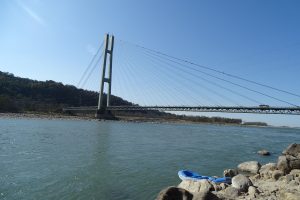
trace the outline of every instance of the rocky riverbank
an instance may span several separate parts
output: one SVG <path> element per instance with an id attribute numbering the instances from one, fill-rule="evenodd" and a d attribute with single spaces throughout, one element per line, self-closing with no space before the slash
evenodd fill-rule
<path id="1" fill-rule="evenodd" d="M 35 119 L 47 119 L 52 120 L 56 119 L 73 120 L 97 120 L 97 119 L 89 117 L 90 116 L 82 116 L 66 115 L 54 113 L 0 113 L 0 120 L 1 118 L 6 119 L 4 118 L 11 119 L 20 119 L 24 118 Z"/>
<path id="2" fill-rule="evenodd" d="M 290 144 L 282 153 L 282 155 L 278 157 L 277 163 L 270 163 L 263 165 L 256 161 L 250 161 L 239 164 L 236 169 L 226 169 L 223 176 L 232 177 L 232 184 L 224 184 L 226 183 L 217 184 L 208 180 L 190 181 L 184 180 L 177 186 L 172 186 L 162 190 L 157 196 L 156 200 L 232 200 L 239 199 L 250 200 L 254 199 L 265 200 L 300 200 L 300 144 Z"/>

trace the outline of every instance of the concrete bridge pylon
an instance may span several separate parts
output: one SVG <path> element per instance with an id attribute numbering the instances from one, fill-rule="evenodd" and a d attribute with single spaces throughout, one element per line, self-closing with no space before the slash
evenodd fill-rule
<path id="1" fill-rule="evenodd" d="M 106 107 L 110 106 L 111 93 L 112 75 L 113 54 L 114 44 L 114 37 L 113 35 L 105 34 L 104 43 L 103 57 L 102 68 L 102 73 L 100 83 L 100 87 L 98 103 L 97 111 L 96 116 L 98 118 L 102 115 L 107 114 L 106 111 Z M 106 99 L 107 97 L 106 106 L 104 103 L 104 86 L 106 82 L 108 85 Z"/>

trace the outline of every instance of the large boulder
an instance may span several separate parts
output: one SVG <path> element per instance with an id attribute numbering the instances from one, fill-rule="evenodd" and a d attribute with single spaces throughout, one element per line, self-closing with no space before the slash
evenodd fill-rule
<path id="1" fill-rule="evenodd" d="M 300 158 L 300 144 L 299 144 L 293 143 L 295 144 L 290 144 L 282 153 L 285 155 L 289 155 Z"/>
<path id="2" fill-rule="evenodd" d="M 259 169 L 260 176 L 267 179 L 272 177 L 272 173 L 275 169 L 276 170 L 277 165 L 275 164 L 277 163 L 268 163 L 266 164 L 261 166 L 260 171 Z"/>
<path id="3" fill-rule="evenodd" d="M 178 186 L 180 188 L 182 188 L 192 193 L 205 192 L 209 191 L 214 189 L 214 188 L 210 181 L 206 180 L 193 181 L 187 180 L 182 181 Z"/>
<path id="4" fill-rule="evenodd" d="M 177 188 L 177 187 L 172 186 L 162 190 L 158 195 L 156 199 L 157 200 L 191 200 L 193 199 L 193 195 L 189 192 L 181 188 Z"/>
<path id="5" fill-rule="evenodd" d="M 282 171 L 286 174 L 288 174 L 291 170 L 296 169 L 300 169 L 300 158 L 290 155 L 283 155 L 278 157 L 277 168 Z"/>
<path id="6" fill-rule="evenodd" d="M 286 155 L 286 158 L 288 161 L 289 166 L 291 170 L 294 169 L 300 169 L 300 158 L 290 155 Z"/>
<path id="7" fill-rule="evenodd" d="M 300 144 L 299 144 L 293 143 L 295 144 L 290 144 L 282 153 L 283 155 L 278 157 L 277 168 L 282 171 L 286 174 L 288 174 L 291 170 L 296 169 L 300 169 Z"/>
<path id="8" fill-rule="evenodd" d="M 253 185 L 250 179 L 247 177 L 241 174 L 238 175 L 232 178 L 232 187 L 236 188 L 241 192 L 246 192 L 248 191 L 248 187 Z"/>
<path id="9" fill-rule="evenodd" d="M 259 172 L 261 165 L 259 162 L 255 161 L 247 161 L 249 162 L 244 162 L 238 165 L 238 171 L 242 173 L 245 172 L 243 173 L 257 174 Z"/>
<path id="10" fill-rule="evenodd" d="M 285 173 L 289 173 L 291 169 L 290 169 L 288 161 L 286 157 L 287 156 L 279 156 L 278 159 L 277 164 L 277 168 Z"/>

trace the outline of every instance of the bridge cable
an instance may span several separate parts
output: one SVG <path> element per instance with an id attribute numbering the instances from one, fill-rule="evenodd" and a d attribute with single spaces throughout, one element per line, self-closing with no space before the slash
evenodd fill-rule
<path id="1" fill-rule="evenodd" d="M 281 102 L 284 103 L 288 104 L 292 106 L 299 107 L 299 106 L 281 99 L 277 98 L 272 96 L 250 88 L 233 82 L 219 77 L 200 70 L 199 69 L 191 68 L 191 67 L 170 59 L 169 58 L 161 57 L 160 55 L 154 54 L 152 54 L 158 57 L 160 57 L 170 61 L 171 62 L 178 64 L 191 69 L 198 72 L 205 74 L 208 76 L 218 79 L 223 81 L 234 85 L 245 89 L 259 94 L 270 98 Z M 150 53 L 149 50 L 148 53 Z"/>
<path id="2" fill-rule="evenodd" d="M 181 71 L 189 75 L 193 76 L 197 78 L 199 78 L 211 84 L 228 91 L 234 94 L 242 97 L 253 102 L 260 104 L 262 104 L 262 103 L 258 101 L 244 95 L 234 91 L 230 89 L 216 83 L 204 78 L 203 77 L 198 75 L 194 73 L 189 72 L 179 68 L 177 68 L 173 65 L 160 59 L 156 58 L 158 60 L 166 65 L 168 65 L 167 67 Z M 215 95 L 219 95 L 223 96 L 224 99 L 226 97 L 214 91 L 217 94 Z M 229 98 L 226 99 L 228 100 L 235 103 L 237 106 L 238 104 L 232 100 L 229 100 Z M 150 56 L 152 57 L 152 55 L 147 55 Z M 213 91 L 214 90 L 210 91 L 213 92 Z M 190 79 L 189 81 L 191 81 Z"/>
<path id="3" fill-rule="evenodd" d="M 240 94 L 222 86 L 215 83 L 204 78 L 193 73 L 190 73 L 181 69 L 177 68 L 175 68 L 176 70 L 179 70 L 187 74 L 201 79 L 211 84 L 219 87 L 226 90 L 231 92 L 235 94 L 243 97 L 247 99 L 256 103 L 262 104 L 261 103 L 257 101 Z M 228 101 L 233 103 L 238 106 L 242 106 L 240 104 L 233 100 L 221 94 L 210 88 L 208 88 L 201 84 L 201 88 L 203 88 L 209 92 L 214 94 L 222 98 L 227 100 Z M 161 63 L 166 65 L 166 67 L 173 69 L 175 69 L 174 68 L 174 66 L 166 62 L 159 59 L 155 58 L 156 59 Z M 195 81 L 194 79 L 189 79 L 183 77 L 183 76 L 179 76 L 182 78 L 189 81 L 190 82 L 194 82 L 194 83 L 199 85 L 200 83 Z M 154 58 L 154 57 L 146 53 L 143 53 L 146 55 L 152 58 Z M 211 98 L 210 101 L 213 101 Z"/>
<path id="4" fill-rule="evenodd" d="M 84 87 L 86 83 L 94 71 L 98 66 L 101 66 L 99 64 L 101 60 L 102 56 L 103 58 L 103 52 L 95 63 L 92 69 L 91 69 L 89 73 L 86 77 L 81 86 L 82 87 Z"/>
<path id="5" fill-rule="evenodd" d="M 158 88 L 159 89 L 163 92 L 159 93 L 156 93 L 157 96 L 157 94 L 166 95 L 167 98 L 163 98 L 166 99 L 171 99 L 173 100 L 175 94 L 176 96 L 176 98 L 183 100 L 180 95 L 179 97 L 176 93 L 173 95 L 170 92 L 170 90 L 176 90 L 172 87 L 171 87 L 162 80 L 164 80 L 163 78 L 159 78 L 162 74 L 157 72 L 156 70 L 152 71 L 152 73 L 156 76 L 151 77 L 152 81 L 151 82 L 152 84 L 150 85 L 153 85 L 153 83 L 159 83 L 159 86 L 160 87 L 154 87 L 154 89 Z M 166 88 L 168 88 L 165 91 L 161 89 Z M 145 72 L 147 71 L 143 70 L 144 74 L 146 74 Z M 146 67 L 143 67 L 139 69 L 143 69 Z M 185 93 L 181 91 L 181 94 Z M 163 86 L 163 88 L 161 87 L 160 86 Z M 179 91 L 175 91 L 177 92 Z M 170 100 L 169 102 L 171 102 Z M 196 101 L 197 103 L 197 100 Z"/>
<path id="6" fill-rule="evenodd" d="M 239 93 L 235 91 L 218 84 L 202 77 L 202 76 L 197 75 L 197 74 L 186 71 L 180 68 L 177 68 L 173 65 L 164 61 L 159 59 L 157 59 L 161 61 L 160 62 L 165 64 L 169 66 L 169 68 L 175 69 L 183 72 L 187 74 L 195 77 L 205 81 L 206 82 L 211 83 L 209 84 L 214 85 L 218 87 L 228 91 L 234 94 L 244 98 L 250 101 L 260 104 L 262 104 L 262 103 L 251 98 Z M 233 102 L 235 101 L 231 100 L 229 101 Z M 221 95 L 220 93 L 219 95 Z"/>
<path id="7" fill-rule="evenodd" d="M 128 61 L 127 59 L 128 55 L 128 51 L 123 51 L 126 53 L 123 53 L 124 60 L 123 63 L 125 65 L 121 65 L 126 67 L 125 69 L 123 66 L 124 72 L 125 73 L 121 73 L 129 80 L 130 84 L 129 82 L 130 85 L 126 87 L 128 88 L 132 88 L 135 92 L 136 95 L 137 93 L 137 97 L 143 97 L 146 95 L 141 95 L 144 91 L 142 92 L 136 88 L 137 83 L 136 76 L 135 78 L 133 71 L 132 73 L 131 65 Z M 141 99 L 143 105 L 147 105 L 144 101 L 144 99 Z"/>
<path id="8" fill-rule="evenodd" d="M 191 87 L 185 84 L 184 85 L 182 81 L 181 84 L 181 86 L 183 86 L 187 89 L 183 90 L 181 90 L 180 87 L 176 88 L 178 91 L 178 89 L 182 91 L 179 93 L 183 94 L 189 91 L 193 94 L 195 93 L 194 91 L 190 91 L 191 89 Z M 178 81 L 175 81 L 173 78 L 175 77 L 170 77 L 170 74 L 163 70 L 162 70 L 163 68 L 159 71 L 165 74 L 167 78 L 168 78 L 174 82 L 174 84 L 178 84 Z M 209 102 L 213 102 L 217 103 L 214 105 L 220 106 L 220 104 L 215 102 L 215 100 L 208 97 L 207 97 L 199 96 Z M 180 78 L 188 81 L 189 82 L 193 82 L 197 84 L 199 84 L 199 83 L 189 79 L 185 78 L 179 74 L 177 73 L 175 73 L 176 76 Z M 159 63 L 157 63 L 157 60 L 155 60 L 149 56 L 147 57 L 150 57 L 146 59 L 149 59 L 159 70 Z M 197 99 L 192 95 L 190 95 L 190 98 L 194 99 L 197 105 L 198 104 L 199 104 Z M 205 87 L 202 88 L 209 90 L 207 91 L 211 92 L 210 90 Z M 145 55 L 147 54 L 143 53 L 145 57 Z M 156 71 L 155 69 L 154 71 Z M 160 75 L 159 73 L 158 75 Z M 172 86 L 171 88 L 173 88 Z"/>
<path id="9" fill-rule="evenodd" d="M 77 87 L 78 89 L 83 80 L 86 75 L 90 69 L 93 63 L 98 55 L 104 44 L 103 40 L 99 47 L 97 51 L 94 55 L 92 59 L 85 70 L 80 79 L 78 83 L 77 82 Z"/>
<path id="10" fill-rule="evenodd" d="M 171 58 L 185 63 L 189 64 L 206 69 L 212 71 L 228 76 L 234 78 L 248 82 L 254 84 L 268 88 L 274 90 L 294 96 L 299 97 L 300 97 L 300 95 L 284 90 L 280 89 L 264 84 L 254 81 L 235 75 L 220 71 L 213 68 L 201 65 L 184 59 L 178 58 L 156 50 L 152 50 L 152 49 L 146 47 L 122 40 L 122 41 L 131 45 L 133 45 L 139 48 L 153 52 L 157 54 L 163 55 L 163 56 Z"/>
<path id="11" fill-rule="evenodd" d="M 174 95 L 170 94 L 170 90 L 175 90 L 174 88 L 169 86 L 169 84 L 166 84 L 164 80 L 166 79 L 162 78 L 158 78 L 163 74 L 157 72 L 156 70 L 152 71 L 152 73 L 156 76 L 151 77 L 151 85 L 153 89 L 154 87 L 154 91 L 158 89 L 162 91 L 161 93 L 156 92 L 155 94 L 158 95 L 156 94 L 166 95 L 164 96 L 169 98 L 167 99 L 171 98 L 170 99 L 174 100 Z M 177 98 L 182 100 L 181 96 L 178 96 L 177 93 L 175 93 Z M 144 66 L 139 68 L 140 69 L 144 69 L 146 65 L 142 65 Z M 166 91 L 162 90 L 164 88 L 169 88 Z M 157 87 L 153 84 L 159 84 L 159 86 Z M 142 74 L 146 74 L 144 70 Z M 181 91 L 181 95 L 182 94 L 185 92 Z M 158 98 L 161 99 L 161 98 L 162 97 Z M 197 101 L 198 100 L 194 101 L 197 102 Z M 135 60 L 137 59 L 132 59 Z M 178 92 L 177 90 L 176 92 Z M 168 98 L 164 98 L 166 99 Z M 170 100 L 169 102 L 171 102 Z M 162 86 L 164 87 L 161 87 Z"/>

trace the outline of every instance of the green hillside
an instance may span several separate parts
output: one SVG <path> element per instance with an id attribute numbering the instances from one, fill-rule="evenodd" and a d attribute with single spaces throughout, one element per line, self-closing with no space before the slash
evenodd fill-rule
<path id="1" fill-rule="evenodd" d="M 52 81 L 38 81 L 25 78 L 16 77 L 12 74 L 3 72 L 0 71 L 0 112 L 23 112 L 27 111 L 48 112 L 61 112 L 63 107 L 72 106 L 93 106 L 97 105 L 98 97 L 98 93 L 91 91 L 79 89 L 71 85 L 65 85 L 61 83 Z M 116 96 L 112 96 L 111 100 L 112 105 L 132 105 L 132 104 Z"/>

